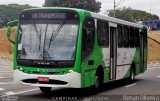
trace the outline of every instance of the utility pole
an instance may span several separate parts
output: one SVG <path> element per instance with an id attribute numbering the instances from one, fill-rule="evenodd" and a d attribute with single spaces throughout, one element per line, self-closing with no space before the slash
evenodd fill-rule
<path id="1" fill-rule="evenodd" d="M 120 0 L 117 4 L 115 0 L 114 0 L 114 17 L 116 17 L 116 13 L 115 15 L 116 11 L 116 7 L 123 3 L 125 0 Z"/>
<path id="2" fill-rule="evenodd" d="M 114 18 L 115 16 L 116 11 L 115 13 L 116 6 L 116 4 L 115 0 L 114 1 Z"/>
<path id="3" fill-rule="evenodd" d="M 152 14 L 152 10 L 154 9 L 151 8 L 149 9 L 151 14 Z"/>

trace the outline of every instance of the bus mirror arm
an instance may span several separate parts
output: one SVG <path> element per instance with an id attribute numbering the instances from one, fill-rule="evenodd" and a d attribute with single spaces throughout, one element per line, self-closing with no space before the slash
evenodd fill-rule
<path id="1" fill-rule="evenodd" d="M 6 35 L 9 41 L 13 44 L 15 44 L 15 42 L 14 41 L 10 39 L 11 31 L 11 27 L 9 25 L 7 28 L 7 31 Z"/>
<path id="2" fill-rule="evenodd" d="M 15 41 L 14 41 L 9 38 L 7 39 L 13 44 L 15 44 Z"/>
<path id="3" fill-rule="evenodd" d="M 6 35 L 8 39 L 11 43 L 15 44 L 15 42 L 14 41 L 10 39 L 11 31 L 11 26 L 17 26 L 18 22 L 18 20 L 14 20 L 16 21 L 12 21 L 7 24 L 8 28 L 7 26 L 7 30 Z"/>

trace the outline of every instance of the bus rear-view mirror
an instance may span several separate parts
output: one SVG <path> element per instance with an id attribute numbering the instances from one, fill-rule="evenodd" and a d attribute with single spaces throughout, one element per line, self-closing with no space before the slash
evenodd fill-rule
<path id="1" fill-rule="evenodd" d="M 7 30 L 6 35 L 9 41 L 14 44 L 15 42 L 10 38 L 12 30 L 11 26 L 12 27 L 17 26 L 18 22 L 18 20 L 14 20 L 16 21 L 12 21 L 7 24 Z"/>

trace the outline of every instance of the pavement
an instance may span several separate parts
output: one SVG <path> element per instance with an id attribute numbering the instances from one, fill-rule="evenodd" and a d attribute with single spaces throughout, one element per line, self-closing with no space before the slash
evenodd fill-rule
<path id="1" fill-rule="evenodd" d="M 7 77 L 13 77 L 13 65 L 12 61 L 7 60 L 2 58 L 0 58 L 0 78 Z"/>

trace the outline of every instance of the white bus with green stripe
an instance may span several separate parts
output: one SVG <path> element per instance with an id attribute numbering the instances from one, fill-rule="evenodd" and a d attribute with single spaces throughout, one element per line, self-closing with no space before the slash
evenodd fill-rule
<path id="1" fill-rule="evenodd" d="M 107 83 L 116 80 L 127 78 L 134 80 L 135 76 L 139 74 L 144 73 L 147 67 L 147 28 L 141 25 L 102 15 L 81 9 L 65 8 L 55 7 L 57 8 L 35 8 L 29 9 L 22 11 L 19 17 L 19 20 L 9 22 L 7 30 L 7 36 L 9 40 L 14 44 L 14 78 L 15 82 L 33 86 L 37 86 L 40 87 L 41 91 L 46 92 L 50 91 L 52 87 L 73 88 L 84 88 L 93 86 L 98 89 L 103 83 Z M 15 40 L 10 40 L 11 28 L 12 26 L 16 26 L 16 36 Z"/>

